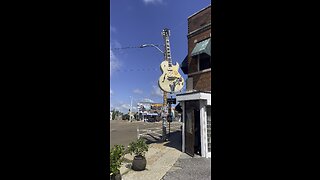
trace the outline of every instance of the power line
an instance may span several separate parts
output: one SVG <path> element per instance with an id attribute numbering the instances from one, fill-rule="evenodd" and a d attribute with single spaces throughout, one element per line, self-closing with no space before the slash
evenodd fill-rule
<path id="1" fill-rule="evenodd" d="M 142 45 L 140 46 L 132 46 L 117 48 L 110 48 L 110 50 L 117 50 L 128 49 L 132 49 L 143 48 Z M 153 45 L 156 46 L 165 46 L 163 45 Z"/>
<path id="2" fill-rule="evenodd" d="M 122 72 L 133 72 L 136 71 L 134 72 L 143 71 L 141 72 L 148 71 L 160 71 L 160 68 L 139 68 L 135 69 L 132 68 L 128 69 L 116 69 L 113 71 Z"/>

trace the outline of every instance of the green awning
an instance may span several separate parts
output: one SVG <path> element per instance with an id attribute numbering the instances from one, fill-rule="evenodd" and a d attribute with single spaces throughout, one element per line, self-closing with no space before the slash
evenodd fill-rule
<path id="1" fill-rule="evenodd" d="M 210 57 L 211 55 L 211 38 L 207 39 L 203 41 L 197 43 L 195 47 L 191 53 L 191 56 L 199 55 L 200 54 L 205 53 L 209 55 Z"/>
<path id="2" fill-rule="evenodd" d="M 188 74 L 188 55 L 187 55 L 181 64 L 181 67 L 180 67 L 184 74 Z"/>

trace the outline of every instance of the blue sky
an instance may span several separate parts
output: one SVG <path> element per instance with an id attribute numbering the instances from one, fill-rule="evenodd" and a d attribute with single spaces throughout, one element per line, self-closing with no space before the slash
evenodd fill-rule
<path id="1" fill-rule="evenodd" d="M 212 2 L 208 0 L 111 0 L 110 3 L 110 80 L 110 109 L 115 108 L 127 114 L 130 104 L 132 96 L 133 111 L 137 111 L 135 107 L 138 102 L 145 101 L 163 103 L 162 94 L 157 84 L 159 78 L 161 74 L 160 64 L 163 60 L 163 56 L 156 48 L 150 47 L 144 48 L 114 49 L 117 48 L 132 47 L 139 46 L 143 44 L 158 44 L 163 45 L 164 41 L 161 32 L 165 27 L 169 28 L 171 32 L 170 40 L 172 60 L 174 65 L 177 61 L 180 65 L 187 54 L 187 18 L 191 15 L 203 8 L 207 7 Z M 180 73 L 186 81 L 186 77 L 180 69 Z"/>

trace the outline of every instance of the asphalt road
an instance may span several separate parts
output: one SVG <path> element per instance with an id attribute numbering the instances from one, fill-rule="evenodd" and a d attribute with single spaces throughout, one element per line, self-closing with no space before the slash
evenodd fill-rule
<path id="1" fill-rule="evenodd" d="M 151 123 L 138 121 L 129 122 L 126 120 L 112 120 L 114 121 L 110 121 L 110 149 L 116 144 L 127 146 L 128 146 L 130 142 L 137 140 L 137 128 L 139 128 L 140 134 L 145 134 L 144 137 L 150 136 L 150 138 L 160 138 L 160 137 L 162 133 L 162 122 L 149 122 Z M 177 122 L 173 122 L 172 124 L 171 122 L 170 132 L 174 132 L 176 129 L 180 129 L 181 123 Z M 168 130 L 168 125 L 167 128 Z"/>

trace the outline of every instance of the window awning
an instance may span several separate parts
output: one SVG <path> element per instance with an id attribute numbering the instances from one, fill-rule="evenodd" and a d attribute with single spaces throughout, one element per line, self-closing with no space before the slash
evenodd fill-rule
<path id="1" fill-rule="evenodd" d="M 198 42 L 193 50 L 192 49 L 191 56 L 193 56 L 198 55 L 204 53 L 209 54 L 207 55 L 211 56 L 211 38 L 205 40 L 204 41 Z"/>
<path id="2" fill-rule="evenodd" d="M 179 112 L 180 114 L 182 112 L 182 108 L 179 102 L 175 107 L 175 110 Z"/>
<path id="3" fill-rule="evenodd" d="M 184 74 L 188 74 L 188 54 L 183 61 L 181 65 L 181 70 L 182 70 Z"/>

